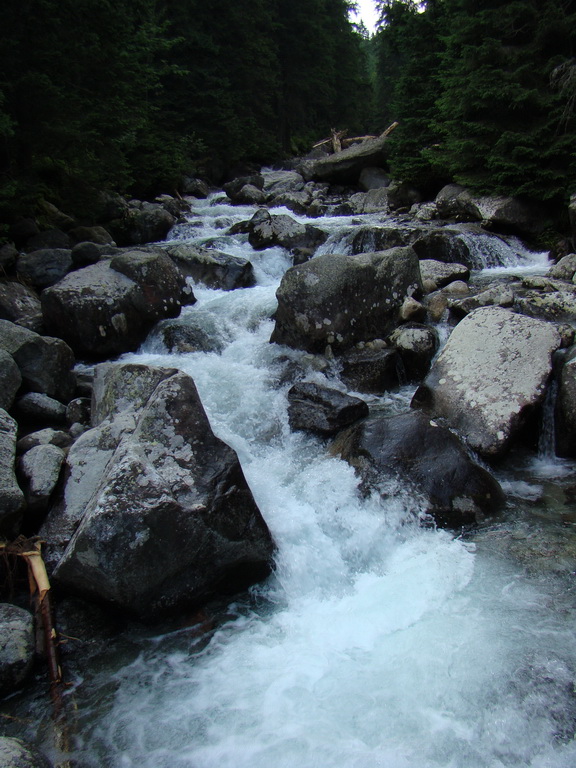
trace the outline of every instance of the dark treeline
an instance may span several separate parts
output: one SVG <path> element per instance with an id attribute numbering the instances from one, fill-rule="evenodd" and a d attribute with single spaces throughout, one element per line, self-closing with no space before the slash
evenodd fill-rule
<path id="1" fill-rule="evenodd" d="M 377 37 L 379 78 L 377 102 L 382 122 L 397 120 L 401 124 L 390 140 L 393 145 L 391 163 L 393 174 L 431 192 L 444 182 L 455 180 L 479 192 L 511 194 L 559 202 L 576 189 L 576 114 L 576 3 L 572 0 L 401 0 L 380 0 L 383 25 Z"/>
<path id="2" fill-rule="evenodd" d="M 215 175 L 241 161 L 266 162 L 305 148 L 335 126 L 345 126 L 351 131 L 364 130 L 365 105 L 371 98 L 361 39 L 348 20 L 349 0 L 105 0 L 5 0 L 2 10 L 2 45 L 0 49 L 0 167 L 3 207 L 25 206 L 41 193 L 66 205 L 77 204 L 93 189 L 108 188 L 143 196 L 175 189 L 182 173 L 207 172 Z"/>
<path id="3" fill-rule="evenodd" d="M 516 194 L 558 202 L 576 189 L 575 130 L 576 68 L 576 0 L 379 0 L 382 26 L 372 39 L 348 20 L 350 0 L 58 0 L 4 0 L 0 62 L 0 216 L 4 219 L 29 209 L 41 195 L 72 211 L 89 210 L 92 193 L 104 188 L 144 197 L 176 190 L 183 174 L 200 174 L 216 182 L 245 163 L 265 163 L 306 150 L 333 127 L 350 133 L 380 132 L 395 120 L 401 123 L 391 137 L 391 173 L 432 195 L 446 181 L 458 181 L 479 192 Z"/>

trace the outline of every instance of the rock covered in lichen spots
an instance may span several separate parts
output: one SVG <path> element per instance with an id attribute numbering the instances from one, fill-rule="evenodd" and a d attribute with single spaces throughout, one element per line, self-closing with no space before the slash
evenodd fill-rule
<path id="1" fill-rule="evenodd" d="M 454 329 L 444 349 L 435 362 L 430 372 L 415 394 L 412 405 L 424 409 L 432 418 L 441 418 L 451 427 L 458 431 L 472 448 L 485 457 L 497 457 L 504 453 L 520 429 L 544 398 L 548 381 L 552 370 L 552 355 L 562 344 L 558 330 L 551 324 L 520 315 L 499 307 L 486 307 L 472 312 Z"/>
<path id="2" fill-rule="evenodd" d="M 323 352 L 329 344 L 336 353 L 349 349 L 359 342 L 380 338 L 394 326 L 405 297 L 420 294 L 422 288 L 417 256 L 410 247 L 357 255 L 323 254 L 288 270 L 285 274 L 277 292 L 278 307 L 272 341 L 312 352 Z"/>
<path id="3" fill-rule="evenodd" d="M 92 421 L 94 428 L 84 433 L 73 445 L 68 456 L 68 476 L 63 495 L 48 516 L 41 534 L 48 543 L 47 561 L 60 588 L 88 599 L 104 601 L 145 619 L 202 600 L 215 593 L 239 591 L 269 573 L 273 548 L 272 539 L 251 494 L 234 451 L 213 435 L 192 379 L 180 371 L 136 365 L 103 365 L 96 368 Z"/>
<path id="4" fill-rule="evenodd" d="M 503 494 L 498 483 L 489 472 L 471 459 L 466 449 L 451 431 L 430 420 L 423 413 L 411 412 L 390 417 L 375 415 L 347 430 L 337 437 L 332 447 L 332 452 L 339 455 L 355 467 L 361 477 L 366 491 L 385 489 L 387 480 L 398 476 L 424 498 L 426 511 L 433 516 L 438 524 L 456 528 L 476 522 L 495 512 L 503 502 Z"/>
<path id="5" fill-rule="evenodd" d="M 0 696 L 10 693 L 25 680 L 33 665 L 35 644 L 33 618 L 29 611 L 14 605 L 6 603 L 0 603 Z"/>

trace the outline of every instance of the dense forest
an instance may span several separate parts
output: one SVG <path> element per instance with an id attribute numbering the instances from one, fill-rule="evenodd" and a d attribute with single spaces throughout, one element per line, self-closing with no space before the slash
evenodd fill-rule
<path id="1" fill-rule="evenodd" d="M 576 189 L 575 127 L 576 79 L 576 3 L 572 0 L 380 0 L 381 29 L 372 37 L 349 21 L 350 0 L 5 0 L 0 65 L 0 215 L 4 220 L 28 209 L 42 195 L 69 210 L 87 208 L 93 190 L 106 188 L 143 197 L 176 190 L 183 174 L 198 174 L 217 182 L 250 163 L 269 163 L 307 150 L 333 128 L 355 133 L 378 132 L 397 119 L 399 126 L 391 136 L 391 173 L 431 194 L 442 184 L 453 179 L 482 192 L 503 192 L 559 202 Z"/>

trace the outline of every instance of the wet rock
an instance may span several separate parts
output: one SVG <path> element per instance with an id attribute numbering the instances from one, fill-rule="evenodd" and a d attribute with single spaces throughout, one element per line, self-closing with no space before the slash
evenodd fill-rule
<path id="1" fill-rule="evenodd" d="M 238 177 L 223 185 L 223 190 L 232 202 L 236 202 L 238 195 L 244 186 L 249 185 L 261 190 L 264 188 L 264 179 L 263 175 L 258 173 L 247 176 Z"/>
<path id="2" fill-rule="evenodd" d="M 20 249 L 29 239 L 40 232 L 37 222 L 31 218 L 21 218 L 9 227 L 9 238 L 14 241 L 16 248 Z"/>
<path id="3" fill-rule="evenodd" d="M 456 264 L 470 268 L 477 266 L 472 255 L 468 244 L 459 231 L 444 228 L 439 230 L 420 230 L 418 238 L 413 242 L 413 246 L 421 261 L 434 261 L 449 264 Z"/>
<path id="4" fill-rule="evenodd" d="M 297 214 L 302 215 L 306 214 L 312 201 L 311 193 L 307 190 L 303 189 L 302 191 L 296 192 L 286 192 L 275 194 L 269 201 L 269 206 L 274 207 L 283 206 Z"/>
<path id="5" fill-rule="evenodd" d="M 199 199 L 204 199 L 208 197 L 211 192 L 207 183 L 200 179 L 192 177 L 184 177 L 182 184 L 182 190 L 185 195 L 190 195 Z"/>
<path id="6" fill-rule="evenodd" d="M 243 186 L 235 196 L 234 202 L 243 205 L 258 205 L 263 204 L 266 200 L 266 196 L 263 191 L 250 184 L 248 184 Z"/>
<path id="7" fill-rule="evenodd" d="M 91 412 L 91 399 L 84 397 L 78 397 L 69 402 L 66 407 L 66 420 L 68 424 L 80 423 L 83 424 L 90 424 Z"/>
<path id="8" fill-rule="evenodd" d="M 393 181 L 388 187 L 387 192 L 388 202 L 391 210 L 405 209 L 409 211 L 412 206 L 421 202 L 422 198 L 421 193 L 412 186 L 400 181 Z"/>
<path id="9" fill-rule="evenodd" d="M 403 373 L 401 367 L 400 359 L 396 350 L 384 348 L 371 348 L 368 344 L 365 348 L 352 350 L 339 357 L 340 377 L 350 390 L 360 392 L 381 394 L 386 391 L 396 388 L 399 384 Z"/>
<path id="10" fill-rule="evenodd" d="M 293 193 L 297 193 L 303 190 L 305 185 L 305 181 L 302 175 L 295 171 L 283 170 L 278 171 L 274 171 L 263 174 L 263 191 L 271 198 L 275 198 L 280 194 Z"/>
<path id="11" fill-rule="evenodd" d="M 48 543 L 47 557 L 55 582 L 63 590 L 90 599 L 106 602 L 145 619 L 205 599 L 212 593 L 238 591 L 269 574 L 273 544 L 242 473 L 236 454 L 213 434 L 191 378 L 178 371 L 144 366 L 105 364 L 97 367 L 94 386 L 93 428 L 81 435 L 71 448 L 68 457 L 69 476 L 62 498 L 52 509 L 41 533 Z"/>
<path id="12" fill-rule="evenodd" d="M 257 250 L 275 246 L 280 246 L 289 250 L 298 247 L 317 247 L 327 239 L 327 235 L 317 228 L 307 224 L 301 224 L 289 216 L 283 214 L 277 215 L 272 215 L 267 211 L 258 211 L 250 221 L 249 226 L 249 243 Z"/>
<path id="13" fill-rule="evenodd" d="M 418 324 L 409 324 L 398 328 L 389 336 L 387 340 L 391 347 L 395 348 L 398 352 L 402 361 L 405 376 L 407 381 L 412 382 L 421 381 L 428 372 L 432 361 L 439 347 L 439 339 L 437 331 L 430 326 Z"/>
<path id="14" fill-rule="evenodd" d="M 430 321 L 437 323 L 441 322 L 448 307 L 448 298 L 442 292 L 438 291 L 426 296 L 425 304 Z"/>
<path id="15" fill-rule="evenodd" d="M 182 273 L 213 288 L 228 290 L 250 287 L 256 283 L 252 265 L 248 260 L 212 249 L 204 248 L 190 244 L 183 243 L 168 248 L 167 252 Z"/>
<path id="16" fill-rule="evenodd" d="M 354 254 L 366 253 L 389 249 L 390 248 L 407 246 L 418 240 L 422 233 L 421 228 L 411 227 L 361 227 L 354 235 L 352 239 L 352 248 Z"/>
<path id="17" fill-rule="evenodd" d="M 0 768 L 50 768 L 50 763 L 41 753 L 31 746 L 27 745 L 20 739 L 8 737 L 0 737 Z"/>
<path id="18" fill-rule="evenodd" d="M 0 696 L 10 693 L 24 681 L 31 671 L 34 659 L 35 641 L 34 635 L 33 618 L 29 611 L 8 603 L 0 603 Z M 0 765 L 2 765 L 1 750 L 1 741 L 0 744 Z"/>
<path id="19" fill-rule="evenodd" d="M 511 285 L 501 284 L 497 284 L 472 296 L 462 299 L 451 299 L 449 302 L 450 311 L 455 317 L 460 318 L 479 308 L 489 306 L 498 306 L 506 308 L 511 308 L 514 304 L 515 296 L 514 291 Z"/>
<path id="20" fill-rule="evenodd" d="M 216 323 L 211 317 L 204 315 L 198 318 L 188 315 L 185 322 L 169 320 L 161 321 L 153 330 L 148 338 L 148 343 L 154 347 L 158 340 L 164 349 L 177 353 L 204 352 L 221 352 L 227 340 Z"/>
<path id="21" fill-rule="evenodd" d="M 41 289 L 53 285 L 63 278 L 72 268 L 71 249 L 56 248 L 46 249 L 48 248 L 21 254 L 17 260 L 16 269 L 18 277 L 35 288 Z"/>
<path id="22" fill-rule="evenodd" d="M 552 368 L 551 361 L 552 355 L 561 344 L 560 334 L 552 325 L 520 315 L 499 307 L 487 307 L 471 313 L 455 327 L 446 345 L 423 383 L 414 396 L 412 405 L 423 409 L 433 418 L 442 418 L 451 427 L 458 431 L 472 448 L 485 457 L 496 458 L 504 453 L 523 425 L 543 399 Z"/>
<path id="23" fill-rule="evenodd" d="M 288 393 L 289 406 L 288 411 L 290 426 L 292 430 L 302 430 L 314 432 L 323 435 L 333 435 L 342 429 L 367 416 L 369 411 L 368 406 L 363 400 L 346 394 L 332 388 L 325 387 L 312 382 L 300 382 L 292 387 Z"/>
<path id="24" fill-rule="evenodd" d="M 359 179 L 359 185 L 362 190 L 366 192 L 373 189 L 379 189 L 388 187 L 390 184 L 390 176 L 384 169 L 376 167 L 366 167 L 361 171 Z"/>
<path id="25" fill-rule="evenodd" d="M 555 322 L 567 322 L 572 323 L 576 322 L 576 288 L 565 283 L 561 290 L 528 290 L 516 293 L 515 306 L 518 311 L 529 317 Z"/>
<path id="26" fill-rule="evenodd" d="M 425 319 L 426 315 L 426 308 L 412 297 L 406 297 L 400 309 L 399 317 L 402 322 L 415 321 L 420 321 Z"/>
<path id="27" fill-rule="evenodd" d="M 332 155 L 328 155 L 310 163 L 305 164 L 300 170 L 307 181 L 311 180 L 336 184 L 357 184 L 362 170 L 369 167 L 380 167 L 385 164 L 387 152 L 387 137 L 377 137 L 352 146 Z"/>
<path id="28" fill-rule="evenodd" d="M 15 470 L 16 437 L 18 427 L 16 421 L 0 408 L 0 535 L 11 538 L 18 533 L 24 507 L 24 496 L 16 480 Z"/>
<path id="29" fill-rule="evenodd" d="M 166 211 L 162 204 L 143 202 L 137 207 L 127 208 L 122 217 L 110 221 L 108 227 L 116 243 L 120 246 L 140 245 L 164 240 L 166 236 L 176 221 L 173 215 Z"/>
<path id="30" fill-rule="evenodd" d="M 328 344 L 339 353 L 351 348 L 358 342 L 379 338 L 391 329 L 395 322 L 405 297 L 420 293 L 422 289 L 417 257 L 411 248 L 397 248 L 382 252 L 361 254 L 353 256 L 330 254 L 318 256 L 308 262 L 289 269 L 284 276 L 277 292 L 278 307 L 272 341 L 312 352 L 322 352 Z"/>
<path id="31" fill-rule="evenodd" d="M 69 346 L 59 338 L 43 336 L 5 320 L 0 320 L 0 347 L 10 354 L 18 366 L 22 377 L 24 388 L 33 392 L 39 392 L 68 402 L 75 389 L 74 356 Z"/>
<path id="32" fill-rule="evenodd" d="M 139 251 L 135 250 L 121 253 L 112 257 L 110 267 L 114 270 L 124 275 L 137 284 L 142 292 L 146 303 L 146 311 L 149 316 L 158 318 L 173 317 L 179 316 L 185 285 L 184 277 L 167 254 L 160 251 Z"/>
<path id="33" fill-rule="evenodd" d="M 373 416 L 343 432 L 334 442 L 332 452 L 339 455 L 357 469 L 362 478 L 365 489 L 379 488 L 384 480 L 398 475 L 426 499 L 428 511 L 440 525 L 456 528 L 474 523 L 495 512 L 503 502 L 503 494 L 498 483 L 489 472 L 473 461 L 457 436 L 420 413 L 413 412 L 390 417 Z"/>
<path id="34" fill-rule="evenodd" d="M 566 458 L 576 457 L 576 347 L 572 347 L 565 355 L 563 364 L 560 371 L 559 378 L 558 393 L 555 408 L 555 449 L 558 456 Z"/>
<path id="35" fill-rule="evenodd" d="M 442 289 L 444 293 L 448 296 L 467 296 L 470 292 L 468 284 L 461 280 L 457 280 L 452 282 L 447 285 Z"/>
<path id="36" fill-rule="evenodd" d="M 10 354 L 4 350 L 0 348 L 0 408 L 9 411 L 13 404 L 16 394 L 21 386 L 22 380 L 21 374 L 19 368 Z"/>
<path id="37" fill-rule="evenodd" d="M 576 254 L 572 253 L 563 257 L 554 265 L 550 269 L 548 273 L 549 277 L 556 279 L 572 282 L 573 278 L 576 273 Z"/>

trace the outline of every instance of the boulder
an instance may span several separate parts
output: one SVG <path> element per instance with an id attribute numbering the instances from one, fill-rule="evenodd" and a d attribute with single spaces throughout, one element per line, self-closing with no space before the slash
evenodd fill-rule
<path id="1" fill-rule="evenodd" d="M 69 346 L 59 338 L 43 336 L 6 320 L 0 320 L 0 347 L 11 355 L 18 366 L 22 377 L 24 388 L 30 391 L 43 393 L 67 402 L 73 394 L 75 387 L 75 377 L 73 369 L 75 362 L 73 353 Z"/>
<path id="2" fill-rule="evenodd" d="M 268 197 L 275 197 L 280 194 L 295 193 L 302 191 L 305 185 L 305 181 L 302 175 L 295 171 L 285 170 L 274 171 L 263 173 L 263 190 Z"/>
<path id="3" fill-rule="evenodd" d="M 49 501 L 58 481 L 61 469 L 66 457 L 65 451 L 54 445 L 46 444 L 33 447 L 21 456 L 18 465 L 21 480 L 24 480 L 23 486 L 29 511 L 35 512 L 42 512 L 47 509 Z"/>
<path id="4" fill-rule="evenodd" d="M 131 250 L 113 256 L 110 262 L 110 267 L 117 272 L 123 274 L 139 286 L 145 300 L 147 316 L 159 319 L 167 317 L 177 317 L 180 313 L 181 305 L 186 302 L 184 289 L 186 285 L 185 278 L 167 254 L 161 251 L 145 251 Z"/>
<path id="5" fill-rule="evenodd" d="M 572 234 L 572 245 L 576 250 L 576 194 L 572 194 L 570 198 L 569 206 L 568 208 L 569 218 Z"/>
<path id="6" fill-rule="evenodd" d="M 13 281 L 0 282 L 0 319 L 8 320 L 34 331 L 38 331 L 42 325 L 42 313 L 40 301 L 37 293 L 31 288 L 19 282 Z"/>
<path id="7" fill-rule="evenodd" d="M 515 308 L 521 313 L 530 317 L 553 322 L 567 322 L 572 324 L 576 322 L 576 287 L 558 280 L 551 290 L 544 286 L 535 286 L 535 290 L 529 290 L 516 291 L 515 298 Z M 522 285 L 529 285 L 525 280 Z"/>
<path id="8" fill-rule="evenodd" d="M 418 238 L 413 242 L 413 246 L 421 261 L 433 261 L 473 268 L 478 266 L 475 261 L 468 244 L 460 231 L 443 228 L 424 231 L 420 229 Z"/>
<path id="9" fill-rule="evenodd" d="M 33 618 L 30 612 L 13 604 L 0 603 L 0 697 L 10 693 L 25 680 L 31 671 L 34 660 L 35 642 Z"/>
<path id="10" fill-rule="evenodd" d="M 253 175 L 238 177 L 223 185 L 223 190 L 232 202 L 236 202 L 238 196 L 244 186 L 249 185 L 259 190 L 262 190 L 264 186 L 264 178 L 262 174 L 251 174 Z"/>
<path id="11" fill-rule="evenodd" d="M 53 285 L 63 278 L 72 268 L 72 258 L 70 249 L 56 248 L 46 248 L 21 254 L 17 260 L 16 269 L 18 277 L 35 288 L 40 289 Z"/>
<path id="12" fill-rule="evenodd" d="M 87 242 L 98 245 L 105 246 L 115 245 L 113 238 L 109 231 L 102 226 L 97 225 L 93 226 L 80 226 L 70 230 L 69 234 L 74 241 L 75 244 L 77 245 Z"/>
<path id="13" fill-rule="evenodd" d="M 77 423 L 89 425 L 91 418 L 91 399 L 84 397 L 77 397 L 69 402 L 66 407 L 66 422 L 71 425 Z"/>
<path id="14" fill-rule="evenodd" d="M 16 395 L 22 383 L 22 377 L 19 369 L 16 363 L 10 354 L 4 350 L 0 348 L 0 408 L 4 410 L 10 410 L 13 404 Z"/>
<path id="15" fill-rule="evenodd" d="M 22 247 L 21 250 L 27 253 L 39 250 L 47 250 L 60 249 L 69 250 L 74 244 L 70 236 L 66 233 L 56 228 L 41 231 L 29 238 Z"/>
<path id="16" fill-rule="evenodd" d="M 21 740 L 17 738 L 7 737 L 0 737 L 0 768 L 50 768 L 50 763 L 43 755 L 34 748 L 26 744 Z"/>
<path id="17" fill-rule="evenodd" d="M 26 422 L 32 422 L 51 425 L 56 424 L 64 424 L 66 420 L 66 406 L 61 402 L 42 393 L 30 392 L 25 394 L 16 401 L 14 410 L 19 420 Z"/>
<path id="18" fill-rule="evenodd" d="M 441 418 L 452 428 L 458 431 L 472 448 L 484 457 L 495 458 L 503 455 L 520 429 L 543 400 L 552 368 L 552 355 L 561 345 L 560 333 L 550 324 L 520 315 L 499 307 L 487 307 L 472 312 L 456 326 L 442 352 L 436 360 L 429 374 L 414 395 L 412 405 L 423 409 L 433 418 Z"/>
<path id="19" fill-rule="evenodd" d="M 412 245 L 422 234 L 422 227 L 395 227 L 391 226 L 379 227 L 369 226 L 357 228 L 352 239 L 352 251 L 354 254 L 375 252 L 392 248 Z"/>
<path id="20" fill-rule="evenodd" d="M 70 436 L 67 432 L 60 430 L 56 430 L 52 428 L 43 428 L 43 429 L 32 432 L 19 439 L 16 445 L 17 452 L 21 454 L 38 445 L 54 445 L 64 449 L 68 448 L 72 441 Z"/>
<path id="21" fill-rule="evenodd" d="M 551 267 L 547 275 L 552 278 L 572 282 L 575 274 L 576 274 L 576 255 L 574 252 L 563 257 L 555 264 Z"/>
<path id="22" fill-rule="evenodd" d="M 399 318 L 402 322 L 415 321 L 413 322 L 423 321 L 426 317 L 426 309 L 422 303 L 410 296 L 405 298 L 400 309 Z"/>
<path id="23" fill-rule="evenodd" d="M 71 255 L 74 269 L 82 268 L 97 263 L 102 257 L 102 250 L 96 243 L 88 241 L 83 241 L 76 244 L 71 251 Z"/>
<path id="24" fill-rule="evenodd" d="M 139 207 L 127 208 L 122 217 L 110 221 L 108 227 L 116 243 L 120 246 L 140 245 L 164 240 L 166 236 L 176 221 L 173 215 L 166 211 L 162 205 L 155 203 L 142 202 Z"/>
<path id="25" fill-rule="evenodd" d="M 19 254 L 13 243 L 5 243 L 0 246 L 0 272 L 4 274 L 10 273 L 14 268 Z"/>
<path id="26" fill-rule="evenodd" d="M 400 209 L 410 210 L 412 206 L 422 201 L 422 196 L 419 190 L 404 182 L 400 181 L 393 181 L 388 187 L 387 192 L 388 202 L 391 210 L 396 211 Z"/>
<path id="27" fill-rule="evenodd" d="M 459 439 L 449 430 L 428 419 L 424 414 L 413 412 L 390 417 L 374 416 L 350 428 L 337 437 L 331 451 L 350 463 L 361 475 L 365 490 L 377 489 L 386 494 L 386 481 L 397 476 L 424 497 L 427 511 L 439 525 L 455 528 L 474 523 L 495 512 L 503 502 L 503 494 L 498 483 L 488 471 L 473 461 Z"/>
<path id="28" fill-rule="evenodd" d="M 234 202 L 243 205 L 262 205 L 266 200 L 266 196 L 264 192 L 251 184 L 246 184 L 238 191 L 234 197 Z"/>
<path id="29" fill-rule="evenodd" d="M 432 361 L 439 347 L 439 339 L 437 331 L 433 328 L 426 325 L 413 323 L 399 327 L 387 339 L 390 346 L 397 350 L 403 365 L 404 378 L 410 382 L 420 381 L 428 372 Z"/>
<path id="30" fill-rule="evenodd" d="M 290 269 L 285 273 L 277 293 L 278 307 L 272 341 L 312 352 L 321 352 L 330 344 L 335 352 L 343 352 L 359 342 L 380 338 L 392 329 L 405 297 L 419 293 L 422 289 L 417 256 L 411 248 L 396 248 L 385 251 L 355 255 L 323 254 Z"/>
<path id="31" fill-rule="evenodd" d="M 163 279 L 156 285 L 143 276 L 142 287 L 129 277 L 113 268 L 107 260 L 71 273 L 58 284 L 43 291 L 41 298 L 46 327 L 52 332 L 66 340 L 78 354 L 96 358 L 109 357 L 138 348 L 153 325 L 161 318 L 178 316 L 181 306 L 179 288 L 174 294 L 176 278 Z M 117 262 L 117 267 L 130 262 L 134 268 L 132 273 L 136 277 L 148 264 L 147 258 L 139 259 Z M 150 274 L 157 274 L 169 260 L 164 254 Z"/>
<path id="32" fill-rule="evenodd" d="M 362 418 L 368 416 L 369 411 L 367 403 L 360 399 L 346 394 L 338 390 L 310 382 L 300 382 L 292 387 L 288 393 L 289 408 L 288 413 L 291 430 L 301 430 L 314 432 L 323 435 L 333 435 Z"/>
<path id="33" fill-rule="evenodd" d="M 462 264 L 454 263 L 447 263 L 431 259 L 420 259 L 420 269 L 423 282 L 429 280 L 433 282 L 437 288 L 441 288 L 455 280 L 468 280 L 470 276 L 470 271 L 468 267 Z"/>
<path id="34" fill-rule="evenodd" d="M 250 287 L 256 283 L 252 265 L 248 260 L 213 249 L 205 248 L 187 243 L 182 243 L 167 248 L 167 252 L 182 274 L 201 282 L 212 288 L 219 288 L 225 290 Z"/>
<path id="35" fill-rule="evenodd" d="M 269 574 L 273 549 L 272 539 L 249 490 L 235 452 L 213 435 L 192 379 L 180 371 L 143 366 L 105 364 L 97 367 L 94 383 L 93 428 L 79 437 L 68 454 L 68 479 L 61 499 L 53 507 L 41 532 L 48 544 L 46 555 L 55 585 L 90 600 L 103 601 L 147 620 L 166 611 L 199 602 L 216 593 L 238 591 Z"/>
<path id="36" fill-rule="evenodd" d="M 10 538 L 18 533 L 24 507 L 24 496 L 16 480 L 15 469 L 16 436 L 18 427 L 16 421 L 0 408 L 0 535 Z"/>
<path id="37" fill-rule="evenodd" d="M 303 215 L 308 213 L 309 207 L 313 199 L 310 191 L 304 189 L 297 192 L 281 192 L 274 195 L 268 202 L 269 207 L 276 207 L 281 206 L 285 207 L 299 215 Z"/>
<path id="38" fill-rule="evenodd" d="M 395 350 L 376 346 L 367 345 L 363 348 L 352 350 L 339 357 L 340 377 L 349 389 L 357 392 L 381 394 L 398 386 L 401 379 L 401 365 L 399 356 Z"/>
<path id="39" fill-rule="evenodd" d="M 260 210 L 250 220 L 248 229 L 250 245 L 257 250 L 275 246 L 280 246 L 289 250 L 298 247 L 316 247 L 325 242 L 328 236 L 322 230 L 307 224 L 301 224 L 291 217 L 283 214 L 277 215 L 271 215 L 267 210 Z"/>
<path id="40" fill-rule="evenodd" d="M 192 196 L 200 199 L 204 199 L 208 197 L 211 192 L 207 183 L 200 179 L 192 177 L 184 177 L 182 181 L 182 188 L 183 194 Z"/>
<path id="41" fill-rule="evenodd" d="M 38 225 L 35 219 L 29 218 L 20 218 L 9 227 L 9 236 L 12 241 L 14 241 L 16 248 L 20 249 L 29 239 L 40 232 Z"/>
<path id="42" fill-rule="evenodd" d="M 336 184 L 346 184 L 357 185 L 362 169 L 375 166 L 379 167 L 385 164 L 387 152 L 387 137 L 380 137 L 373 139 L 369 139 L 361 143 L 353 145 L 337 153 L 325 156 L 317 160 L 304 164 L 301 170 L 304 177 L 307 181 L 311 180 Z"/>
<path id="43" fill-rule="evenodd" d="M 147 343 L 153 350 L 160 344 L 160 352 L 168 351 L 178 353 L 203 352 L 221 352 L 229 339 L 214 319 L 209 313 L 197 315 L 193 313 L 186 316 L 185 320 L 165 320 L 158 323 L 149 335 Z"/>
<path id="44" fill-rule="evenodd" d="M 555 407 L 555 447 L 556 455 L 565 458 L 571 458 L 576 457 L 576 347 L 573 347 L 566 352 L 559 375 L 558 392 Z"/>
<path id="45" fill-rule="evenodd" d="M 376 167 L 365 167 L 361 172 L 359 178 L 359 187 L 364 191 L 385 188 L 390 185 L 390 176 L 384 169 Z"/>
<path id="46" fill-rule="evenodd" d="M 515 296 L 513 285 L 502 283 L 497 283 L 476 294 L 462 299 L 453 298 L 448 300 L 450 311 L 454 317 L 460 319 L 478 308 L 489 306 L 498 306 L 506 308 L 510 308 L 514 306 Z"/>

